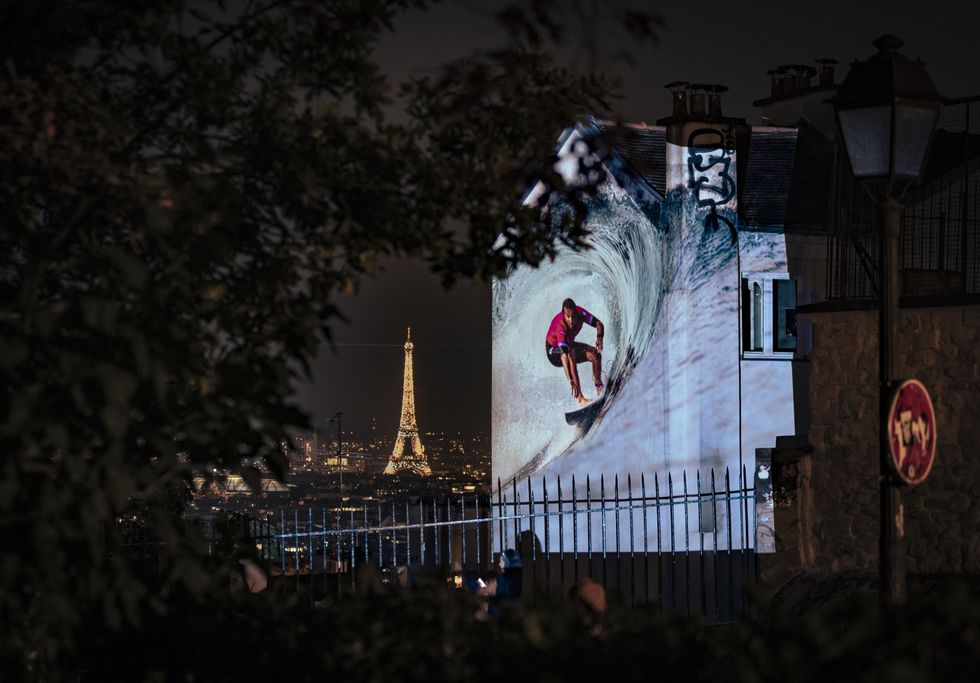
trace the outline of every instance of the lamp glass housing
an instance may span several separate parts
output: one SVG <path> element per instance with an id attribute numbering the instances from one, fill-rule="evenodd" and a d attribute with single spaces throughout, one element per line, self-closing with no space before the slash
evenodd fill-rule
<path id="1" fill-rule="evenodd" d="M 892 114 L 891 107 L 886 105 L 840 110 L 838 114 L 845 145 L 855 177 L 862 178 L 888 176 L 890 172 L 891 150 L 891 124 Z"/>
<path id="2" fill-rule="evenodd" d="M 894 161 L 894 175 L 900 177 L 912 177 L 917 178 L 921 176 L 932 133 L 935 127 L 939 113 L 938 109 L 898 104 L 895 108 Z"/>

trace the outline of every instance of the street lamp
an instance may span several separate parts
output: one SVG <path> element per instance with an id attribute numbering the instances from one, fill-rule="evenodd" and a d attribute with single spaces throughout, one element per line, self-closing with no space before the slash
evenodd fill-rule
<path id="1" fill-rule="evenodd" d="M 901 500 L 901 480 L 895 473 L 890 455 L 887 423 L 891 394 L 898 378 L 896 346 L 898 322 L 899 274 L 899 245 L 901 218 L 904 208 L 901 199 L 906 189 L 921 177 L 942 101 L 922 62 L 911 60 L 897 52 L 904 42 L 892 35 L 883 35 L 873 43 L 879 52 L 866 61 L 854 63 L 833 100 L 841 135 L 854 176 L 866 184 L 879 204 L 880 216 L 881 267 L 879 273 L 879 340 L 880 531 L 879 560 L 880 594 L 885 604 L 896 605 L 905 601 L 904 512 Z"/>

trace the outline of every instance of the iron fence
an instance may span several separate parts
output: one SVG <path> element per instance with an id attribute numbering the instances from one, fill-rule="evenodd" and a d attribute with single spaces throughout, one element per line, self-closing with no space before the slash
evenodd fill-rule
<path id="1" fill-rule="evenodd" d="M 906 206 L 901 227 L 901 295 L 907 298 L 980 294 L 980 124 L 980 95 L 947 102 L 941 114 L 921 183 L 909 189 L 903 199 Z M 831 180 L 827 277 L 829 299 L 877 299 L 880 258 L 878 212 L 876 202 L 852 176 L 845 154 L 838 149 Z"/>
<path id="2" fill-rule="evenodd" d="M 288 577 L 314 601 L 329 596 L 342 598 L 356 592 L 368 572 L 376 572 L 387 584 L 410 585 L 425 575 L 460 587 L 473 586 L 479 577 L 496 570 L 499 556 L 510 551 L 507 571 L 520 573 L 521 600 L 564 594 L 580 580 L 588 577 L 602 584 L 610 596 L 628 604 L 655 603 L 670 614 L 698 615 L 717 623 L 737 620 L 750 614 L 748 591 L 758 576 L 755 548 L 757 523 L 754 485 L 743 468 L 734 482 L 728 470 L 718 479 L 713 471 L 652 476 L 572 479 L 563 483 L 562 478 L 498 482 L 490 495 L 458 495 L 426 500 L 419 498 L 285 509 L 263 517 L 243 519 L 229 537 L 230 524 L 200 523 L 201 532 L 210 542 L 213 555 L 250 555 L 263 562 L 273 576 Z M 138 521 L 120 521 L 125 547 L 149 570 L 159 569 L 159 547 Z"/>
<path id="3" fill-rule="evenodd" d="M 561 478 L 498 482 L 491 496 L 463 495 L 435 500 L 420 499 L 342 507 L 283 511 L 252 526 L 254 541 L 262 556 L 279 575 L 292 575 L 314 593 L 342 596 L 357 591 L 360 572 L 379 570 L 385 581 L 408 585 L 424 572 L 465 587 L 496 567 L 497 558 L 510 549 L 520 560 L 524 600 L 564 593 L 586 576 L 603 584 L 609 594 L 628 604 L 654 602 L 671 614 L 698 614 L 714 622 L 734 621 L 749 613 L 748 589 L 758 575 L 755 553 L 756 510 L 753 484 L 742 470 L 735 482 L 727 470 L 722 481 L 716 481 L 715 472 L 673 475 L 606 480 L 606 476 L 562 483 Z"/>

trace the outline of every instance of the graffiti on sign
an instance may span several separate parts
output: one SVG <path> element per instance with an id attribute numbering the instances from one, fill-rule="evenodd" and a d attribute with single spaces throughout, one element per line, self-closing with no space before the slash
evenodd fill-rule
<path id="1" fill-rule="evenodd" d="M 909 379 L 901 383 L 893 393 L 888 416 L 887 430 L 892 465 L 895 473 L 907 484 L 918 484 L 926 479 L 935 461 L 936 449 L 936 420 L 934 408 L 928 391 L 922 383 L 914 379 Z"/>

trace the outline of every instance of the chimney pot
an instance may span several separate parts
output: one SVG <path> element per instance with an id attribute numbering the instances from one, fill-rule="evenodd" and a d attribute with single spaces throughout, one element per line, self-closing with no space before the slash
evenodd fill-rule
<path id="1" fill-rule="evenodd" d="M 709 94 L 708 99 L 708 112 L 710 117 L 715 118 L 719 118 L 723 117 L 721 103 L 721 95 L 729 89 L 725 86 L 716 84 L 705 87 Z"/>
<path id="2" fill-rule="evenodd" d="M 777 97 L 783 93 L 783 72 L 778 69 L 772 69 L 767 71 L 767 74 L 771 77 L 770 86 L 770 97 Z"/>
<path id="3" fill-rule="evenodd" d="M 815 61 L 820 65 L 819 72 L 819 78 L 818 83 L 822 86 L 833 85 L 834 81 L 834 75 L 835 65 L 839 62 L 835 59 L 829 58 L 820 58 Z"/>
<path id="4" fill-rule="evenodd" d="M 690 83 L 683 81 L 675 81 L 665 85 L 664 87 L 671 90 L 673 110 L 672 115 L 676 117 L 686 118 L 688 114 L 687 94 Z"/>
<path id="5" fill-rule="evenodd" d="M 808 65 L 798 65 L 798 70 L 797 89 L 806 89 L 811 87 L 811 81 L 813 76 L 817 74 L 817 70 L 813 67 Z"/>
<path id="6" fill-rule="evenodd" d="M 690 84 L 690 113 L 691 117 L 705 117 L 705 86 L 702 84 Z"/>
<path id="7" fill-rule="evenodd" d="M 796 82 L 797 82 L 795 66 L 793 65 L 784 65 L 778 68 L 784 73 L 783 84 L 783 94 L 788 94 L 792 92 L 796 89 Z"/>
<path id="8" fill-rule="evenodd" d="M 796 65 L 796 72 L 797 76 L 796 81 L 796 89 L 800 90 L 808 88 L 810 85 L 810 79 L 809 74 L 806 70 L 805 66 L 801 65 Z"/>

